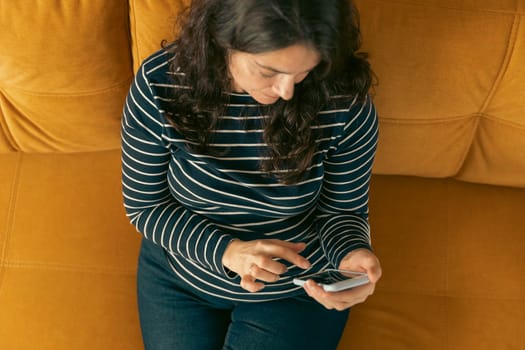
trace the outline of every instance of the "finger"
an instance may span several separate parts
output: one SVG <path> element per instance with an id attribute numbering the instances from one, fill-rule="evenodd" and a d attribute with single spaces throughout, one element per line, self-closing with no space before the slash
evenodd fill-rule
<path id="1" fill-rule="evenodd" d="M 260 282 L 257 282 L 253 276 L 249 275 L 245 275 L 241 277 L 241 279 L 240 284 L 242 288 L 250 292 L 256 292 L 261 290 L 264 288 L 264 284 Z"/>
<path id="2" fill-rule="evenodd" d="M 326 292 L 322 287 L 317 285 L 315 282 L 311 281 L 312 283 L 305 284 L 305 288 L 308 294 L 327 309 L 332 310 L 334 309 L 340 311 L 350 308 L 353 304 L 344 300 L 339 300 L 338 298 L 334 298 L 333 294 L 337 294 L 332 292 Z"/>
<path id="3" fill-rule="evenodd" d="M 294 243 L 282 241 L 279 241 L 280 243 L 271 242 L 267 241 L 261 241 L 260 249 L 269 256 L 282 259 L 287 261 L 296 266 L 306 269 L 310 267 L 309 261 L 305 258 L 298 254 L 297 247 L 301 247 L 305 243 Z M 293 244 L 296 249 L 291 248 L 290 244 Z"/>
<path id="4" fill-rule="evenodd" d="M 332 309 L 332 308 L 325 300 L 325 298 L 323 298 L 323 294 L 324 290 L 313 281 L 309 280 L 304 284 L 304 288 L 306 292 L 310 297 L 314 299 L 322 305 L 327 309 Z"/>
<path id="5" fill-rule="evenodd" d="M 305 249 L 307 245 L 303 242 L 291 242 L 282 240 L 274 239 L 270 239 L 269 242 L 286 247 L 295 251 L 299 253 Z"/>
<path id="6" fill-rule="evenodd" d="M 375 288 L 375 284 L 371 283 L 364 285 L 347 290 L 335 293 L 332 293 L 332 296 L 338 300 L 343 301 L 357 301 L 354 303 L 359 303 L 365 301 L 368 297 L 374 293 Z"/>
<path id="7" fill-rule="evenodd" d="M 260 280 L 266 282 L 276 282 L 280 278 L 279 274 L 276 274 L 269 271 L 256 265 L 257 264 L 251 264 L 253 265 L 249 268 L 249 272 L 251 276 L 258 280 Z"/>
<path id="8" fill-rule="evenodd" d="M 369 253 L 369 255 L 361 260 L 361 265 L 362 267 L 366 272 L 368 276 L 371 283 L 376 283 L 380 278 L 382 274 L 382 270 L 379 261 L 376 256 L 371 253 Z"/>
<path id="9" fill-rule="evenodd" d="M 307 293 L 325 307 L 325 308 L 330 309 L 343 310 L 363 302 L 373 293 L 374 285 L 371 284 L 365 285 L 347 290 L 338 292 L 327 292 L 313 281 L 309 280 L 305 285 L 305 289 Z"/>
<path id="10" fill-rule="evenodd" d="M 254 259 L 254 265 L 275 275 L 280 275 L 284 273 L 288 270 L 286 266 L 270 257 L 263 255 L 259 256 Z"/>
<path id="11" fill-rule="evenodd" d="M 374 284 L 378 282 L 382 275 L 382 269 L 380 265 L 378 264 L 371 266 L 367 271 L 367 272 L 370 282 Z"/>
<path id="12" fill-rule="evenodd" d="M 361 271 L 366 272 L 371 283 L 376 283 L 381 278 L 382 274 L 382 269 L 378 258 L 371 251 L 364 249 L 359 249 L 352 252 L 341 262 L 340 267 L 341 269 Z"/>

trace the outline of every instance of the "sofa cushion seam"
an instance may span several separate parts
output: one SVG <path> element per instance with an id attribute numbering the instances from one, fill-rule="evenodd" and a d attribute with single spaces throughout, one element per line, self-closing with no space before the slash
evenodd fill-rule
<path id="1" fill-rule="evenodd" d="M 448 10 L 453 11 L 473 13 L 484 13 L 498 15 L 521 15 L 525 14 L 525 12 L 518 9 L 512 10 L 503 10 L 489 9 L 469 8 L 465 8 L 457 7 L 442 5 L 430 4 L 407 0 L 397 0 L 393 1 L 377 0 L 373 0 L 376 2 L 387 2 L 391 4 L 402 4 L 421 7 L 427 7 Z"/>
<path id="2" fill-rule="evenodd" d="M 137 272 L 133 269 L 105 268 L 93 266 L 85 265 L 66 264 L 56 263 L 21 261 L 10 261 L 4 264 L 4 268 L 19 269 L 50 270 L 55 271 L 82 272 L 100 274 L 116 275 L 123 274 L 129 275 L 133 275 Z"/>
<path id="3" fill-rule="evenodd" d="M 110 86 L 99 89 L 82 91 L 71 93 L 55 93 L 37 92 L 20 88 L 16 86 L 4 84 L 0 85 L 0 89 L 5 90 L 9 87 L 9 90 L 15 90 L 31 96 L 46 97 L 69 98 L 83 97 L 94 96 L 107 93 L 112 91 L 121 89 L 123 87 L 129 87 L 133 78 L 132 76 L 128 76 L 125 80 L 120 81 Z"/>
<path id="4" fill-rule="evenodd" d="M 4 269 L 8 266 L 8 252 L 11 235 L 15 220 L 15 209 L 18 198 L 20 179 L 21 166 L 23 155 L 22 153 L 18 153 L 16 162 L 15 169 L 13 176 L 13 180 L 11 184 L 10 193 L 8 203 L 8 211 L 6 215 L 5 231 L 4 232 L 5 236 L 3 242 L 0 252 L 0 295 L 3 289 L 4 273 L 5 273 Z"/>

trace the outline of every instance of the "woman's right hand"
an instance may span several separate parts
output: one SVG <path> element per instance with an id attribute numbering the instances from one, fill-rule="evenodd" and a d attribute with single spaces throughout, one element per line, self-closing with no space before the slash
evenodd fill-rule
<path id="1" fill-rule="evenodd" d="M 309 261 L 298 254 L 305 249 L 305 243 L 295 243 L 274 239 L 263 239 L 250 241 L 232 240 L 226 249 L 222 261 L 224 266 L 230 270 L 238 274 L 241 278 L 241 287 L 246 290 L 252 292 L 260 291 L 264 286 L 264 282 L 275 282 L 281 277 L 279 276 L 287 271 L 287 267 L 275 259 L 283 259 L 303 269 L 307 269 L 310 265 Z"/>

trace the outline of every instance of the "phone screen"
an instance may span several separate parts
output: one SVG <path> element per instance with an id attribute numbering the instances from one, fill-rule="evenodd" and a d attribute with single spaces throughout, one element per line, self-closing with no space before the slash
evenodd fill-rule
<path id="1" fill-rule="evenodd" d="M 313 280 L 317 283 L 324 284 L 332 284 L 336 282 L 351 279 L 357 277 L 362 277 L 359 275 L 355 275 L 348 273 L 349 274 L 344 274 L 338 271 L 330 270 L 326 271 L 325 271 L 309 276 L 309 278 Z"/>

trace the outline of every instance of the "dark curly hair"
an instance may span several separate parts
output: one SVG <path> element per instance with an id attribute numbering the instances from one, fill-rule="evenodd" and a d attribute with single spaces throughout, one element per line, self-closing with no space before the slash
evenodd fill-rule
<path id="1" fill-rule="evenodd" d="M 290 184 L 303 179 L 307 173 L 316 149 L 315 134 L 318 111 L 329 103 L 331 94 L 352 94 L 364 100 L 373 82 L 373 74 L 365 53 L 359 52 L 361 41 L 358 12 L 350 0 L 194 0 L 180 22 L 178 39 L 168 48 L 175 53 L 171 69 L 183 71 L 184 75 L 173 75 L 178 84 L 189 86 L 190 89 L 179 90 L 174 98 L 168 118 L 177 131 L 186 138 L 191 151 L 202 153 L 210 152 L 208 145 L 213 131 L 217 127 L 218 119 L 228 102 L 228 92 L 231 86 L 228 70 L 228 54 L 232 50 L 255 54 L 277 50 L 299 43 L 311 45 L 320 53 L 321 61 L 309 75 L 295 87 L 293 98 L 287 101 L 280 99 L 274 104 L 261 107 L 268 116 L 264 129 L 264 139 L 268 146 L 268 153 L 261 165 L 261 169 L 275 176 L 284 183 Z"/>

